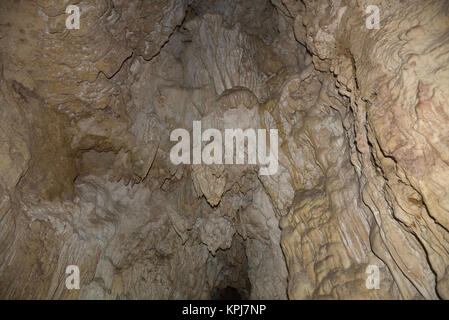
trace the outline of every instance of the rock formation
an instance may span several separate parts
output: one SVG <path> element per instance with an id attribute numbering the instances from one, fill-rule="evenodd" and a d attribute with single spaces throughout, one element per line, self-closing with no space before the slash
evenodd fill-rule
<path id="1" fill-rule="evenodd" d="M 37 0 L 29 1 L 1 0 L 0 13 L 0 299 L 209 299 L 230 295 L 250 299 L 449 299 L 449 3 L 445 0 L 331 0 Z M 258 164 L 175 164 L 170 160 L 171 132 L 179 127 L 192 131 L 193 121 L 200 121 L 204 129 L 277 129 L 279 168 L 274 175 L 260 175 Z M 80 290 L 66 288 L 66 266 L 76 265 L 80 272 Z M 80 29 L 68 29 L 66 7 L 71 4 L 80 7 Z M 369 6 L 379 8 L 379 28 L 368 28 Z M 367 287 L 370 266 L 379 269 L 379 287 Z"/>

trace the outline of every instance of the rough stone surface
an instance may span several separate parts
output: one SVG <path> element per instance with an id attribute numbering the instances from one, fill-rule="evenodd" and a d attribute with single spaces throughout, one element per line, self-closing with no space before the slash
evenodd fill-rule
<path id="1" fill-rule="evenodd" d="M 0 299 L 208 299 L 218 297 L 221 289 L 234 288 L 246 299 L 449 299 L 449 6 L 446 0 L 375 1 L 279 0 L 131 0 L 72 1 L 42 0 L 26 1 L 2 0 L 0 6 L 0 242 Z M 192 131 L 192 121 L 201 121 L 203 129 L 216 128 L 222 133 L 229 128 L 277 129 L 279 133 L 279 170 L 272 176 L 259 175 L 259 165 L 174 165 L 170 160 L 170 132 L 178 127 Z M 81 6 L 81 29 L 65 29 L 66 8 L 70 3 Z M 66 266 L 77 265 L 80 270 L 80 290 L 66 290 Z M 366 29 L 367 4 L 380 7 L 380 29 Z M 366 288 L 367 266 L 379 266 L 381 286 L 376 291 Z"/>

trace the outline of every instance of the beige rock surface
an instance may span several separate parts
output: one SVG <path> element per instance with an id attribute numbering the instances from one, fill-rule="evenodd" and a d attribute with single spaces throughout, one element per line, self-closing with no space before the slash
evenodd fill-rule
<path id="1" fill-rule="evenodd" d="M 70 1 L 48 0 L 25 1 L 3 0 L 0 9 L 0 299 L 207 299 L 219 297 L 222 289 L 233 287 L 246 299 L 449 299 L 449 6 L 446 0 L 375 1 L 279 0 L 132 0 Z M 192 131 L 192 121 L 201 121 L 203 129 L 215 128 L 222 132 L 229 128 L 277 129 L 279 133 L 279 170 L 272 176 L 259 175 L 259 165 L 174 165 L 170 160 L 170 132 L 178 127 Z M 81 7 L 81 29 L 67 30 L 65 7 L 71 3 Z M 80 290 L 68 290 L 65 285 L 67 265 L 77 265 L 80 270 Z M 366 5 L 377 5 L 380 10 L 380 29 L 366 29 Z M 376 265 L 380 272 L 380 289 L 367 289 L 368 266 Z"/>

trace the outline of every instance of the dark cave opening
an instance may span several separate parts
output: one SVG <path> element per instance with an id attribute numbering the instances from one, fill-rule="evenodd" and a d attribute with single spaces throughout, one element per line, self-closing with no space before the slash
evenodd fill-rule
<path id="1" fill-rule="evenodd" d="M 211 298 L 213 300 L 242 300 L 244 299 L 242 295 L 239 291 L 239 290 L 233 287 L 228 286 L 224 288 L 215 288 L 212 293 Z"/>

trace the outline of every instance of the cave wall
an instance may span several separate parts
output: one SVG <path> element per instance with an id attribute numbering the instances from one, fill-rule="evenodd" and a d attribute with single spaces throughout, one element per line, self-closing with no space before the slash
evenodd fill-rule
<path id="1" fill-rule="evenodd" d="M 341 222 L 339 229 L 348 234 L 343 241 L 355 260 L 359 258 L 353 248 L 358 243 L 367 244 L 372 252 L 385 263 L 398 289 L 400 298 L 446 298 L 448 293 L 447 254 L 447 198 L 448 186 L 446 182 L 447 164 L 444 155 L 448 140 L 443 125 L 447 119 L 448 51 L 448 3 L 443 1 L 408 2 L 403 1 L 383 2 L 335 3 L 327 7 L 324 2 L 304 1 L 305 7 L 300 8 L 293 23 L 296 37 L 313 53 L 314 68 L 332 75 L 340 97 L 329 94 L 329 89 L 323 96 L 323 102 L 340 113 L 350 149 L 350 159 L 356 173 L 359 197 L 369 214 L 364 222 L 369 241 L 364 233 L 356 231 L 357 237 L 350 237 L 351 230 Z M 369 4 L 378 4 L 381 14 L 381 26 L 379 30 L 368 30 L 364 25 L 364 9 Z M 339 288 L 331 290 L 332 297 L 340 297 Z M 327 192 L 332 207 L 338 208 L 338 204 L 332 205 L 334 194 Z M 312 288 L 316 289 L 316 279 L 309 270 L 308 275 L 312 275 Z M 337 219 L 348 219 L 347 213 Z"/>
<path id="2" fill-rule="evenodd" d="M 407 1 L 181 0 L 23 1 L 3 0 L 0 4 L 0 106 L 0 298 L 89 299 L 213 299 L 221 288 L 234 287 L 243 298 L 262 299 L 433 299 L 449 297 L 448 253 L 449 204 L 448 133 L 449 63 L 449 6 L 447 1 Z M 258 165 L 174 165 L 170 160 L 170 132 L 177 128 L 191 129 L 194 120 L 200 120 L 204 128 L 258 128 L 279 130 L 279 170 L 272 176 L 259 175 Z M 81 7 L 81 29 L 67 31 L 65 8 L 72 3 Z M 81 290 L 65 289 L 66 265 L 78 265 L 81 273 Z M 381 27 L 376 31 L 365 28 L 366 8 L 370 3 L 380 7 Z M 368 265 L 378 265 L 382 277 L 379 290 L 367 290 L 366 281 Z"/>

